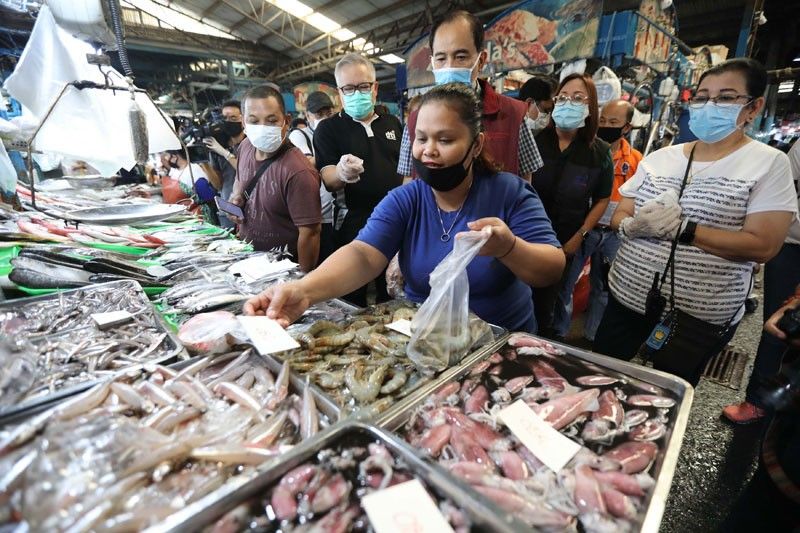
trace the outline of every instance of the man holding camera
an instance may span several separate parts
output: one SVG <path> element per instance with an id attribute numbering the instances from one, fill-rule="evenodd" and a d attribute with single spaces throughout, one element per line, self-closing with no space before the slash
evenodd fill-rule
<path id="1" fill-rule="evenodd" d="M 230 100 L 223 103 L 221 109 L 222 119 L 222 131 L 228 139 L 224 146 L 220 141 L 213 137 L 207 137 L 203 139 L 203 143 L 210 150 L 210 164 L 220 175 L 222 179 L 221 197 L 226 200 L 230 199 L 236 175 L 237 159 L 237 154 L 240 143 L 245 139 L 240 102 L 236 100 Z M 234 224 L 224 213 L 220 211 L 220 226 L 227 228 L 233 228 Z"/>
<path id="2" fill-rule="evenodd" d="M 772 336 L 781 344 L 784 364 L 779 373 L 763 384 L 757 392 L 760 402 L 775 412 L 774 417 L 763 439 L 758 467 L 752 479 L 738 499 L 720 530 L 728 532 L 775 531 L 796 531 L 800 524 L 800 422 L 800 326 L 800 284 L 793 295 L 766 321 L 764 333 Z M 800 263 L 795 263 L 794 267 L 800 271 Z"/>

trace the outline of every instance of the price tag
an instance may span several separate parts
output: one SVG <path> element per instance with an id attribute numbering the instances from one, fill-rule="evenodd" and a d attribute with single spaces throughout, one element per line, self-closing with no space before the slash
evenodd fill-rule
<path id="1" fill-rule="evenodd" d="M 252 343 L 260 354 L 265 355 L 297 348 L 300 346 L 277 322 L 269 318 L 262 316 L 241 316 L 237 318 L 249 337 Z"/>
<path id="2" fill-rule="evenodd" d="M 274 262 L 269 260 L 268 255 L 258 255 L 235 263 L 228 268 L 229 272 L 241 275 L 248 284 L 274 274 L 290 271 L 299 265 L 287 259 Z"/>
<path id="3" fill-rule="evenodd" d="M 524 401 L 518 400 L 498 413 L 502 421 L 521 442 L 543 463 L 555 472 L 559 472 L 575 455 L 580 450 L 581 446 L 562 434 L 537 415 Z"/>
<path id="4" fill-rule="evenodd" d="M 105 312 L 101 313 L 95 313 L 90 315 L 97 325 L 99 329 L 106 330 L 123 324 L 131 320 L 133 316 L 130 312 L 122 310 L 122 311 Z"/>
<path id="5" fill-rule="evenodd" d="M 380 491 L 374 492 L 363 497 L 361 502 L 375 531 L 379 533 L 430 533 L 453 532 L 453 530 L 421 483 L 415 479 Z"/>
<path id="6" fill-rule="evenodd" d="M 412 336 L 411 327 L 411 321 L 407 319 L 401 319 L 386 325 L 387 328 L 402 334 L 410 337 Z"/>

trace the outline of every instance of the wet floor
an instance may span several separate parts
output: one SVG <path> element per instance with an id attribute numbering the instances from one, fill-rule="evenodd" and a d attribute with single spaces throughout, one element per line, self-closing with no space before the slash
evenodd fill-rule
<path id="1" fill-rule="evenodd" d="M 745 316 L 731 344 L 739 351 L 746 353 L 750 357 L 741 389 L 737 391 L 702 379 L 697 389 L 671 490 L 666 505 L 660 531 L 664 533 L 702 531 L 708 533 L 718 531 L 723 520 L 755 470 L 760 438 L 765 426 L 760 423 L 747 426 L 735 426 L 720 416 L 723 406 L 744 400 L 745 389 L 762 329 L 762 311 L 760 307 L 756 312 Z M 576 320 L 570 333 L 582 331 L 581 320 Z M 760 299 L 760 288 L 753 292 Z"/>

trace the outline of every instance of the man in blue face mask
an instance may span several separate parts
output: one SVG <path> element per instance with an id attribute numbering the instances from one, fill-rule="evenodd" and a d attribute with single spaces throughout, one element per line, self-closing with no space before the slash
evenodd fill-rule
<path id="1" fill-rule="evenodd" d="M 320 123 L 315 130 L 313 139 L 315 162 L 326 188 L 330 191 L 344 191 L 347 213 L 335 236 L 337 247 L 344 246 L 354 239 L 366 222 L 376 205 L 395 187 L 402 183 L 402 177 L 395 172 L 399 158 L 402 127 L 398 119 L 392 115 L 376 112 L 375 106 L 378 90 L 374 66 L 369 60 L 358 54 L 347 54 L 335 66 L 335 75 L 343 110 Z M 366 286 L 345 297 L 357 305 L 366 306 Z M 376 281 L 377 297 L 379 302 L 388 299 L 385 280 L 382 274 Z"/>
<path id="2" fill-rule="evenodd" d="M 429 39 L 432 54 L 431 66 L 437 85 L 458 82 L 470 85 L 478 93 L 483 105 L 483 123 L 488 151 L 504 170 L 530 181 L 532 173 L 541 167 L 543 163 L 532 134 L 525 121 L 528 105 L 499 94 L 486 81 L 478 77 L 487 61 L 487 53 L 484 47 L 484 33 L 482 24 L 475 16 L 465 11 L 453 11 L 434 23 Z M 415 135 L 416 113 L 412 111 L 403 134 L 403 140 L 397 172 L 409 179 L 413 176 L 411 149 Z"/>

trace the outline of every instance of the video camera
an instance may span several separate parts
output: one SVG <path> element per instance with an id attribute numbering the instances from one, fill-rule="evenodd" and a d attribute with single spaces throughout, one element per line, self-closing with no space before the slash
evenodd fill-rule
<path id="1" fill-rule="evenodd" d="M 206 114 L 205 120 L 201 118 L 191 119 L 186 117 L 178 119 L 177 127 L 182 141 L 188 146 L 190 161 L 194 163 L 209 162 L 209 154 L 208 150 L 203 143 L 203 139 L 211 137 L 217 140 L 221 145 L 226 146 L 230 140 L 230 136 L 225 132 L 224 127 L 225 121 L 220 112 L 216 109 Z"/>

